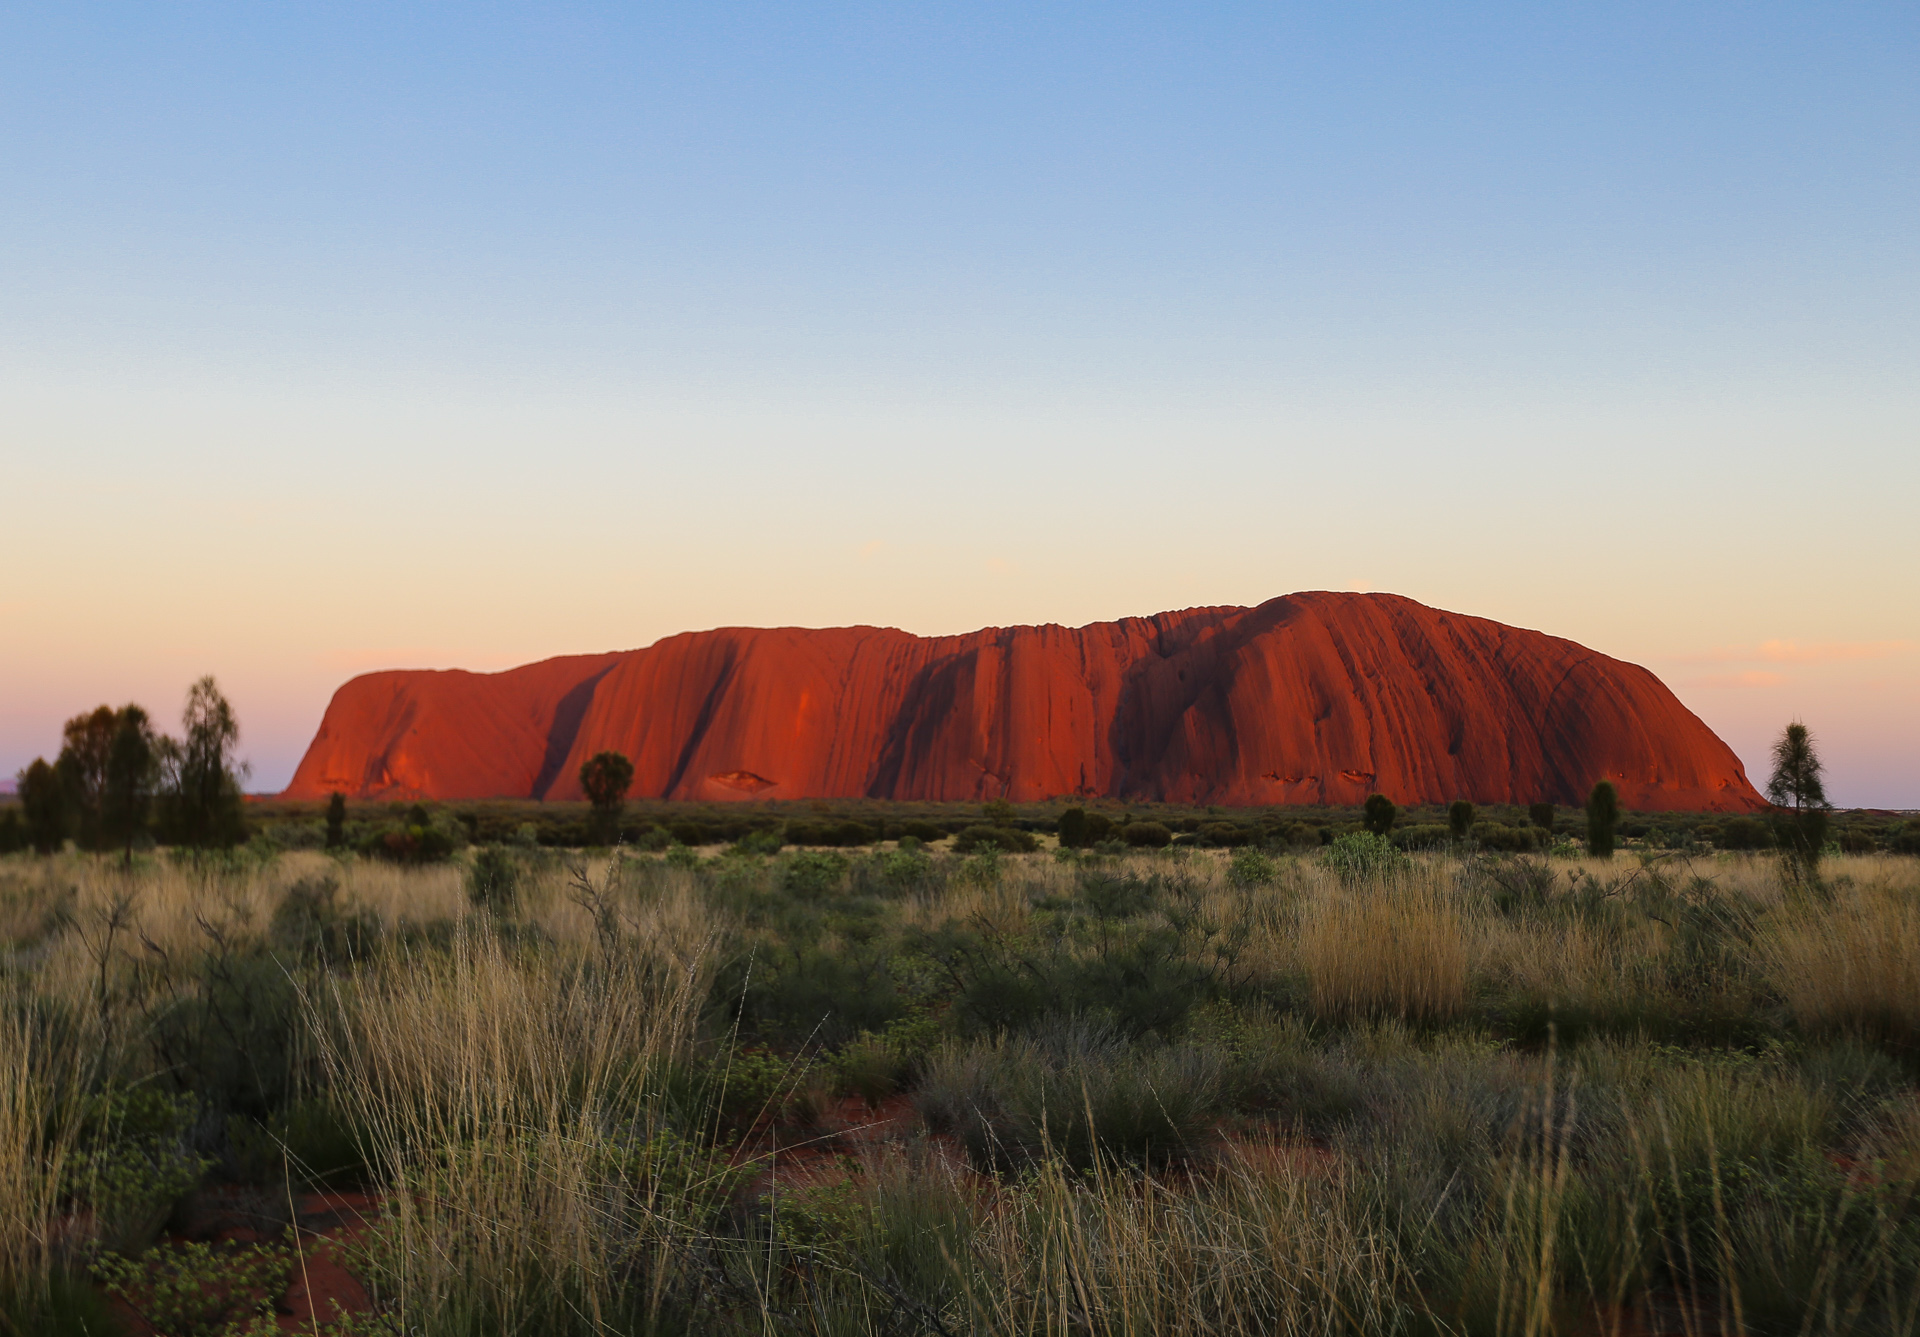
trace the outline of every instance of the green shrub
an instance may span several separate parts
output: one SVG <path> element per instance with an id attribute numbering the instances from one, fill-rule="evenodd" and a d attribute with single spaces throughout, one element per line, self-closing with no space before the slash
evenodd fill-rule
<path id="1" fill-rule="evenodd" d="M 851 847 L 871 844 L 876 837 L 873 829 L 860 822 L 847 821 L 809 823 L 788 823 L 785 834 L 787 842 L 795 845 L 826 847 Z"/>
<path id="2" fill-rule="evenodd" d="M 1456 842 L 1464 841 L 1472 834 L 1475 820 L 1475 808 L 1471 802 L 1463 800 L 1455 800 L 1448 807 L 1448 829 L 1450 838 Z"/>
<path id="3" fill-rule="evenodd" d="M 1064 809 L 1058 820 L 1056 830 L 1059 844 L 1063 849 L 1082 849 L 1091 843 L 1088 833 L 1088 821 L 1085 809 L 1077 806 Z"/>
<path id="4" fill-rule="evenodd" d="M 946 833 L 940 826 L 930 822 L 918 820 L 910 820 L 901 824 L 903 836 L 912 838 L 928 844 L 935 842 L 945 837 Z"/>
<path id="5" fill-rule="evenodd" d="M 1472 838 L 1483 849 L 1500 852 L 1515 853 L 1529 852 L 1538 848 L 1545 833 L 1536 827 L 1517 827 L 1491 822 L 1481 822 L 1472 827 Z"/>
<path id="6" fill-rule="evenodd" d="M 744 855 L 769 856 L 778 854 L 785 843 L 779 830 L 762 828 L 749 831 L 738 839 L 732 848 L 734 852 Z"/>
<path id="7" fill-rule="evenodd" d="M 652 853 L 664 851 L 677 842 L 666 828 L 650 823 L 632 830 L 627 838 L 627 844 L 635 850 Z"/>
<path id="8" fill-rule="evenodd" d="M 284 1245 L 184 1243 L 151 1250 L 137 1259 L 106 1252 L 95 1259 L 91 1269 L 105 1290 L 121 1299 L 161 1337 L 264 1337 L 280 1331 L 275 1316 L 277 1302 L 286 1290 L 297 1265 L 295 1253 Z"/>
<path id="9" fill-rule="evenodd" d="M 1385 837 L 1391 832 L 1398 814 L 1397 808 L 1384 794 L 1376 793 L 1368 796 L 1363 808 L 1365 829 L 1376 836 Z"/>
<path id="10" fill-rule="evenodd" d="M 866 866 L 886 890 L 895 892 L 906 891 L 932 883 L 936 874 L 934 861 L 915 838 L 907 837 L 899 848 L 875 855 Z"/>
<path id="11" fill-rule="evenodd" d="M 374 857 L 405 864 L 442 862 L 450 858 L 458 847 L 460 836 L 445 824 L 432 821 L 422 808 L 416 807 L 414 817 L 404 824 L 388 825 L 370 834 L 360 842 L 360 852 Z"/>
<path id="12" fill-rule="evenodd" d="M 842 1045 L 861 1032 L 879 1032 L 905 1013 L 909 1003 L 895 982 L 886 950 L 871 942 L 828 946 L 804 942 L 756 960 L 743 988 L 724 976 L 713 992 L 725 1003 L 738 1003 L 744 1025 L 769 1040 L 798 1046 L 813 1040 L 824 1045 Z"/>
<path id="13" fill-rule="evenodd" d="M 1602 780 L 1594 785 L 1586 804 L 1588 854 L 1598 858 L 1611 858 L 1614 852 L 1621 813 L 1617 790 L 1610 781 Z"/>
<path id="14" fill-rule="evenodd" d="M 517 906 L 520 877 L 520 867 L 513 855 L 499 845 L 488 845 L 480 848 L 466 871 L 466 891 L 470 903 L 478 909 L 498 915 L 510 915 Z"/>
<path id="15" fill-rule="evenodd" d="M 1343 882 L 1352 884 L 1389 877 L 1403 870 L 1407 865 L 1407 857 L 1382 835 L 1364 831 L 1341 836 L 1335 839 L 1322 856 L 1323 863 Z"/>
<path id="16" fill-rule="evenodd" d="M 198 1102 L 190 1095 L 173 1096 L 149 1086 L 118 1090 L 92 1099 L 83 1116 L 78 1147 L 62 1169 L 65 1191 L 90 1213 L 96 1235 L 107 1249 L 137 1253 L 153 1239 L 179 1199 L 195 1186 L 214 1161 L 190 1151 L 186 1138 L 198 1115 Z"/>
<path id="17" fill-rule="evenodd" d="M 1097 1022 L 1065 1019 L 1038 1036 L 942 1052 L 915 1096 L 916 1105 L 932 1129 L 953 1136 L 982 1169 L 1016 1168 L 1053 1154 L 1075 1169 L 1086 1169 L 1105 1157 L 1142 1164 L 1159 1164 L 1189 1154 L 1211 1140 L 1214 1124 L 1225 1106 L 1222 1062 L 1219 1053 L 1181 1045 L 1136 1051 Z"/>
<path id="18" fill-rule="evenodd" d="M 838 1092 L 844 1095 L 858 1096 L 870 1105 L 877 1105 L 900 1089 L 913 1075 L 913 1060 L 896 1051 L 886 1037 L 863 1031 L 832 1057 L 829 1066 Z"/>
<path id="19" fill-rule="evenodd" d="M 1556 813 L 1555 805 L 1549 801 L 1528 805 L 1529 820 L 1532 825 L 1548 832 L 1553 830 Z"/>
<path id="20" fill-rule="evenodd" d="M 30 1334 L 34 1337 L 119 1337 L 127 1329 L 123 1317 L 114 1311 L 110 1300 L 84 1275 L 60 1269 L 52 1271 L 39 1286 L 28 1283 L 0 1284 L 0 1332 Z"/>
<path id="21" fill-rule="evenodd" d="M 288 1174 L 295 1183 L 334 1189 L 354 1188 L 367 1181 L 366 1140 L 347 1113 L 325 1097 L 298 1101 L 263 1124 L 238 1116 L 229 1122 L 229 1140 L 240 1168 L 250 1181 L 280 1184 Z"/>
<path id="22" fill-rule="evenodd" d="M 349 910 L 340 900 L 338 879 L 330 876 L 300 878 L 289 887 L 270 919 L 268 934 L 271 945 L 301 960 L 325 962 L 354 960 L 369 955 L 378 939 L 380 927 L 377 917 L 366 911 Z"/>
<path id="23" fill-rule="evenodd" d="M 964 854 L 991 847 L 1009 853 L 1032 852 L 1038 848 L 1038 841 L 1029 833 L 1012 827 L 1002 826 L 974 825 L 965 828 L 955 836 L 952 848 L 957 853 Z"/>
<path id="24" fill-rule="evenodd" d="M 1161 878 L 1142 879 L 1134 876 L 1092 872 L 1081 875 L 1079 896 L 1087 910 L 1097 917 L 1112 919 L 1132 918 L 1153 909 L 1157 903 L 1161 886 Z"/>
<path id="25" fill-rule="evenodd" d="M 1733 850 L 1754 850 L 1767 848 L 1772 845 L 1772 835 L 1765 823 L 1755 818 L 1746 816 L 1737 816 L 1728 819 L 1722 823 L 1714 842 L 1718 848 Z"/>
<path id="26" fill-rule="evenodd" d="M 1450 827 L 1439 824 L 1428 823 L 1399 827 L 1394 830 L 1390 838 L 1395 847 L 1407 850 L 1436 850 L 1445 848 L 1451 838 Z"/>
<path id="27" fill-rule="evenodd" d="M 1278 876 L 1278 866 L 1274 859 L 1255 847 L 1247 845 L 1235 849 L 1228 863 L 1227 878 L 1230 884 L 1240 888 L 1269 884 Z"/>
<path id="28" fill-rule="evenodd" d="M 1198 833 L 1205 843 L 1217 847 L 1238 847 L 1248 845 L 1254 838 L 1254 833 L 1246 828 L 1230 822 L 1210 822 L 1199 825 Z"/>
<path id="29" fill-rule="evenodd" d="M 1122 838 L 1129 847 L 1140 848 L 1164 848 L 1172 842 L 1172 832 L 1162 823 L 1149 821 L 1128 823 L 1121 830 Z"/>
<path id="30" fill-rule="evenodd" d="M 1291 848 L 1311 847 L 1320 845 L 1322 828 L 1303 821 L 1295 821 L 1276 829 L 1277 842 Z"/>
<path id="31" fill-rule="evenodd" d="M 823 850 L 798 849 L 785 856 L 781 864 L 781 885 L 788 893 L 804 900 L 816 900 L 838 888 L 851 866 L 846 856 Z"/>
<path id="32" fill-rule="evenodd" d="M 690 848 L 696 848 L 711 843 L 712 837 L 710 830 L 704 823 L 691 820 L 680 820 L 669 825 L 668 829 L 674 841 Z"/>
<path id="33" fill-rule="evenodd" d="M 26 849 L 29 843 L 27 828 L 21 819 L 19 805 L 7 803 L 0 811 L 0 855 L 10 854 Z"/>

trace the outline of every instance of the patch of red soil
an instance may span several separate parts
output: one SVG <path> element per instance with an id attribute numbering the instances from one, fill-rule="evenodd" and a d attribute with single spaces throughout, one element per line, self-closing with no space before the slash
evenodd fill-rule
<path id="1" fill-rule="evenodd" d="M 1342 1158 L 1331 1147 L 1303 1138 L 1282 1135 L 1270 1130 L 1242 1131 L 1221 1129 L 1215 1156 L 1220 1163 L 1259 1176 L 1326 1178 L 1336 1174 L 1342 1169 Z"/>
<path id="2" fill-rule="evenodd" d="M 1764 806 L 1737 757 L 1650 672 L 1547 634 L 1438 610 L 1395 595 L 1305 592 L 1246 607 L 1198 608 L 1071 629 L 1055 625 L 991 628 L 962 636 L 924 638 L 886 627 L 727 629 L 672 636 L 640 651 L 554 659 L 501 673 L 394 671 L 356 677 L 338 690 L 285 796 L 579 798 L 578 769 L 587 756 L 612 748 L 634 762 L 633 797 L 719 801 L 832 797 L 914 800 L 1042 799 L 1062 795 L 1246 806 L 1358 803 L 1376 789 L 1401 802 L 1581 802 L 1596 779 L 1611 779 L 1630 809 L 1757 810 Z"/>
<path id="3" fill-rule="evenodd" d="M 920 1140 L 945 1163 L 965 1171 L 965 1156 L 949 1139 L 923 1134 L 919 1117 L 909 1096 L 895 1095 L 874 1106 L 857 1095 L 840 1100 L 812 1127 L 772 1124 L 762 1126 L 734 1152 L 734 1163 L 755 1168 L 755 1175 L 744 1191 L 755 1197 L 770 1190 L 815 1187 L 844 1181 L 857 1167 L 883 1156 L 900 1152 L 911 1142 Z"/>
<path id="4" fill-rule="evenodd" d="M 343 1265 L 340 1247 L 366 1228 L 380 1211 L 377 1196 L 355 1192 L 330 1192 L 294 1195 L 290 1201 L 268 1192 L 242 1188 L 222 1188 L 197 1193 L 184 1210 L 184 1229 L 157 1242 L 157 1247 L 192 1242 L 248 1244 L 283 1238 L 282 1229 L 291 1217 L 299 1253 L 288 1290 L 280 1300 L 277 1324 L 282 1333 L 312 1333 L 341 1314 L 360 1313 L 372 1307 L 363 1284 Z M 151 1337 L 155 1330 L 122 1301 L 108 1295 L 107 1300 L 133 1337 Z"/>

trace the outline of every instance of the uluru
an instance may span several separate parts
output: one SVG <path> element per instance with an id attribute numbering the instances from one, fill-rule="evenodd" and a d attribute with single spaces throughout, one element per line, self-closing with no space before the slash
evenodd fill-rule
<path id="1" fill-rule="evenodd" d="M 1733 752 L 1649 671 L 1553 636 L 1425 606 L 1397 595 L 1305 591 L 1249 607 L 1203 607 L 1072 628 L 1052 625 L 989 628 L 960 636 L 922 637 L 891 628 L 726 628 L 670 636 L 640 650 L 554 658 L 500 673 L 394 670 L 357 676 L 337 690 L 286 797 L 577 799 L 583 760 L 611 748 L 634 762 L 633 797 L 701 800 L 827 798 L 1026 801 L 1071 796 L 1242 806 L 1357 803 L 1376 790 L 1402 802 L 1579 802 L 1596 779 L 1612 779 L 1627 806 L 1641 810 L 1753 810 L 1765 807 Z"/>

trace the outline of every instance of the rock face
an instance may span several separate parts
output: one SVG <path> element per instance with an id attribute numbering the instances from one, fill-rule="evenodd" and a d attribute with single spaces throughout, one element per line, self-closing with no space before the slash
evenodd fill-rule
<path id="1" fill-rule="evenodd" d="M 635 763 L 632 796 L 709 800 L 835 797 L 947 800 L 1073 795 L 1234 805 L 1357 803 L 1376 790 L 1404 803 L 1450 801 L 1579 803 L 1596 779 L 1611 778 L 1634 810 L 1753 810 L 1765 807 L 1734 754 L 1650 672 L 1552 636 L 1429 608 L 1395 595 L 1307 592 L 1248 607 L 1199 608 L 1072 629 L 1053 625 L 985 629 L 965 636 L 925 638 L 886 628 L 731 628 L 672 636 L 640 651 L 552 659 L 506 672 L 397 671 L 366 674 L 339 688 L 286 796 L 579 798 L 579 765 L 600 750 L 620 750 Z"/>

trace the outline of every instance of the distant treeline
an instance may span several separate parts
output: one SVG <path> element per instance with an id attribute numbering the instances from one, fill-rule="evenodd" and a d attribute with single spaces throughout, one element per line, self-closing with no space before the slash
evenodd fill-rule
<path id="1" fill-rule="evenodd" d="M 1059 799 L 1032 804 L 845 800 L 732 803 L 629 801 L 620 815 L 614 839 L 638 849 L 742 843 L 850 848 L 909 838 L 929 843 L 953 836 L 977 844 L 987 832 L 1059 837 L 1070 843 L 1148 846 L 1302 848 L 1323 845 L 1368 827 L 1362 807 L 1274 807 L 1251 809 Z M 340 846 L 412 858 L 469 843 L 571 848 L 610 844 L 589 803 L 496 800 L 425 803 L 342 800 L 338 816 Z M 1765 815 L 1627 812 L 1620 817 L 1617 834 L 1629 848 L 1760 850 L 1776 846 L 1775 828 Z M 1464 838 L 1478 848 L 1509 852 L 1542 851 L 1584 840 L 1589 826 L 1581 808 L 1478 804 Z M 1833 813 L 1828 838 L 1845 852 L 1920 853 L 1920 820 L 1896 812 L 1842 811 Z M 249 801 L 244 814 L 256 837 L 282 848 L 325 847 L 328 842 L 327 802 L 267 800 Z M 1386 837 L 1403 850 L 1438 849 L 1458 844 L 1447 805 L 1414 805 L 1398 810 Z M 1082 839 L 1061 830 L 1063 815 L 1083 813 Z M 1018 842 L 996 835 L 995 843 L 1018 849 Z"/>
<path id="2" fill-rule="evenodd" d="M 146 709 L 131 703 L 116 709 L 106 704 L 66 721 L 56 759 L 37 758 L 17 775 L 17 801 L 0 808 L 0 854 L 30 848 L 40 853 L 53 853 L 71 841 L 84 850 L 121 850 L 130 861 L 135 850 L 162 843 L 179 847 L 226 848 L 248 839 L 239 780 L 246 771 L 233 757 L 240 729 L 234 712 L 210 675 L 196 682 L 188 693 L 179 739 L 157 732 Z"/>

